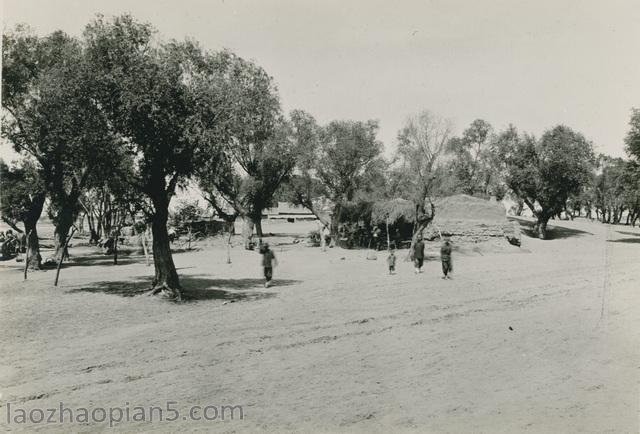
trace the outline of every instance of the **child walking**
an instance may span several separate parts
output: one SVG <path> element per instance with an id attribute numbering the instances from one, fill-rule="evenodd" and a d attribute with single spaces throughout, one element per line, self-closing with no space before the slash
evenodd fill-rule
<path id="1" fill-rule="evenodd" d="M 389 272 L 389 276 L 395 274 L 395 270 L 396 258 L 393 246 L 390 250 L 387 260 Z"/>
<path id="2" fill-rule="evenodd" d="M 277 265 L 277 260 L 273 252 L 270 248 L 268 243 L 264 242 L 260 250 L 262 257 L 262 263 L 264 272 L 265 282 L 265 288 L 269 287 L 271 283 L 273 275 L 273 267 Z"/>

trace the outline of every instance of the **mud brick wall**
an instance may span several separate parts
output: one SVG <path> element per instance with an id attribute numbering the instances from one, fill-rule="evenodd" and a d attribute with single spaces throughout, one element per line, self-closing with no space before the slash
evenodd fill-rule
<path id="1" fill-rule="evenodd" d="M 493 238 L 505 238 L 505 242 L 509 241 L 509 237 L 520 239 L 519 229 L 511 222 L 505 220 L 504 222 L 467 220 L 448 220 L 444 221 L 436 221 L 428 227 L 424 234 L 425 239 L 430 240 L 435 240 L 439 239 L 438 228 L 443 236 L 449 235 L 453 241 L 465 243 L 474 243 L 486 241 Z"/>

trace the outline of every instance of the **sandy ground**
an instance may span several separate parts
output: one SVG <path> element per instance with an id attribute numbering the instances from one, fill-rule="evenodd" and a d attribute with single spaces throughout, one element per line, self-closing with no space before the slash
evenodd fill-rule
<path id="1" fill-rule="evenodd" d="M 0 394 L 0 421 L 5 429 L 66 432 L 110 430 L 108 422 L 61 424 L 19 424 L 7 417 L 8 405 L 25 410 L 54 408 L 107 407 L 165 406 L 168 400 L 181 412 L 177 422 L 120 422 L 113 431 L 302 432 L 638 432 L 640 401 L 640 229 L 578 221 L 558 223 L 549 241 L 525 238 L 521 249 L 512 248 L 496 253 L 479 249 L 456 253 L 454 280 L 440 280 L 440 264 L 434 257 L 426 263 L 424 274 L 414 275 L 410 263 L 400 262 L 397 276 L 387 276 L 383 252 L 376 261 L 366 260 L 367 252 L 332 249 L 326 252 L 292 243 L 286 232 L 307 232 L 309 224 L 267 224 L 265 230 L 282 234 L 270 239 L 280 262 L 274 288 L 263 288 L 258 254 L 234 248 L 229 266 L 220 242 L 197 251 L 173 255 L 189 302 L 175 304 L 137 293 L 147 288 L 152 271 L 141 256 L 123 257 L 119 266 L 85 248 L 71 249 L 75 261 L 62 269 L 60 287 L 53 288 L 54 271 L 32 273 L 24 283 L 20 269 L 10 261 L 0 265 Z M 184 420 L 193 405 L 243 405 L 244 419 L 207 421 Z"/>

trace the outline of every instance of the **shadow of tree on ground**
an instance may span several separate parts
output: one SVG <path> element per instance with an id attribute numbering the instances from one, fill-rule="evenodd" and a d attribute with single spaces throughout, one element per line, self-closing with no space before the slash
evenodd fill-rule
<path id="1" fill-rule="evenodd" d="M 118 264 L 113 264 L 113 255 L 106 255 L 99 253 L 90 255 L 74 256 L 72 255 L 68 261 L 63 262 L 61 269 L 83 266 L 108 265 L 127 265 L 132 264 L 145 263 L 145 256 L 140 256 L 126 255 L 118 256 Z"/>
<path id="2" fill-rule="evenodd" d="M 616 231 L 617 233 L 625 235 L 629 235 L 633 236 L 640 237 L 640 233 L 629 232 L 625 231 Z"/>
<path id="3" fill-rule="evenodd" d="M 591 232 L 554 225 L 552 220 L 548 223 L 547 230 L 547 236 L 546 240 L 563 239 L 577 236 L 594 235 Z M 518 217 L 510 216 L 507 218 L 511 221 L 515 221 L 519 223 L 522 233 L 527 236 L 533 238 L 538 238 L 537 234 L 535 230 L 535 221 L 528 220 Z"/>
<path id="4" fill-rule="evenodd" d="M 258 291 L 259 288 L 264 289 L 264 279 L 251 278 L 233 279 L 217 279 L 200 276 L 181 276 L 180 280 L 183 290 L 183 301 L 188 302 L 195 302 L 207 300 L 248 301 L 270 298 L 278 295 L 271 289 L 286 286 L 295 285 L 301 281 L 286 279 L 274 279 L 269 291 Z M 128 281 L 110 281 L 97 282 L 90 285 L 69 289 L 67 293 L 76 293 L 81 292 L 110 294 L 125 297 L 134 297 L 148 292 L 151 287 L 151 278 L 135 278 Z"/>
<path id="5" fill-rule="evenodd" d="M 636 243 L 640 244 L 640 238 L 620 238 L 622 239 L 607 240 L 608 242 L 623 243 L 629 243 L 633 244 Z"/>

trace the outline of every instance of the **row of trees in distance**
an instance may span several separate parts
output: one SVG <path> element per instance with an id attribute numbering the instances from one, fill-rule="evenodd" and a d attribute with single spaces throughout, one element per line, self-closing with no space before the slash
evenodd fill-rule
<path id="1" fill-rule="evenodd" d="M 40 268 L 37 222 L 45 206 L 55 226 L 55 259 L 60 259 L 71 229 L 80 214 L 86 217 L 92 232 L 106 232 L 142 215 L 153 233 L 154 291 L 180 299 L 180 281 L 172 259 L 167 228 L 170 202 L 179 188 L 195 182 L 217 216 L 229 222 L 243 219 L 246 243 L 254 231 L 261 236 L 261 212 L 279 198 L 307 207 L 336 234 L 340 212 L 346 204 L 367 199 L 404 198 L 415 204 L 416 235 L 426 226 L 436 212 L 430 197 L 461 192 L 485 197 L 510 195 L 534 213 L 541 238 L 545 236 L 547 221 L 561 212 L 595 212 L 604 222 L 619 222 L 625 212 L 633 224 L 639 216 L 638 159 L 640 155 L 640 113 L 634 110 L 626 147 L 633 159 L 595 158 L 591 144 L 581 134 L 561 125 L 551 128 L 539 138 L 518 132 L 513 125 L 498 133 L 484 120 L 476 120 L 459 136 L 454 135 L 451 122 L 427 111 L 409 117 L 398 134 L 397 149 L 391 161 L 383 158 L 383 144 L 377 139 L 378 121 L 336 120 L 320 126 L 311 115 L 301 110 L 283 113 L 274 80 L 259 66 L 228 51 L 207 51 L 194 41 L 159 41 L 152 26 L 125 15 L 109 19 L 97 16 L 77 39 L 59 31 L 40 38 L 23 26 L 3 34 L 2 99 L 2 135 L 22 157 L 14 165 L 0 164 L 3 186 L 0 204 L 3 219 L 18 230 L 21 223 L 27 236 L 28 267 Z M 320 198 L 333 205 L 330 211 L 320 205 Z"/>

